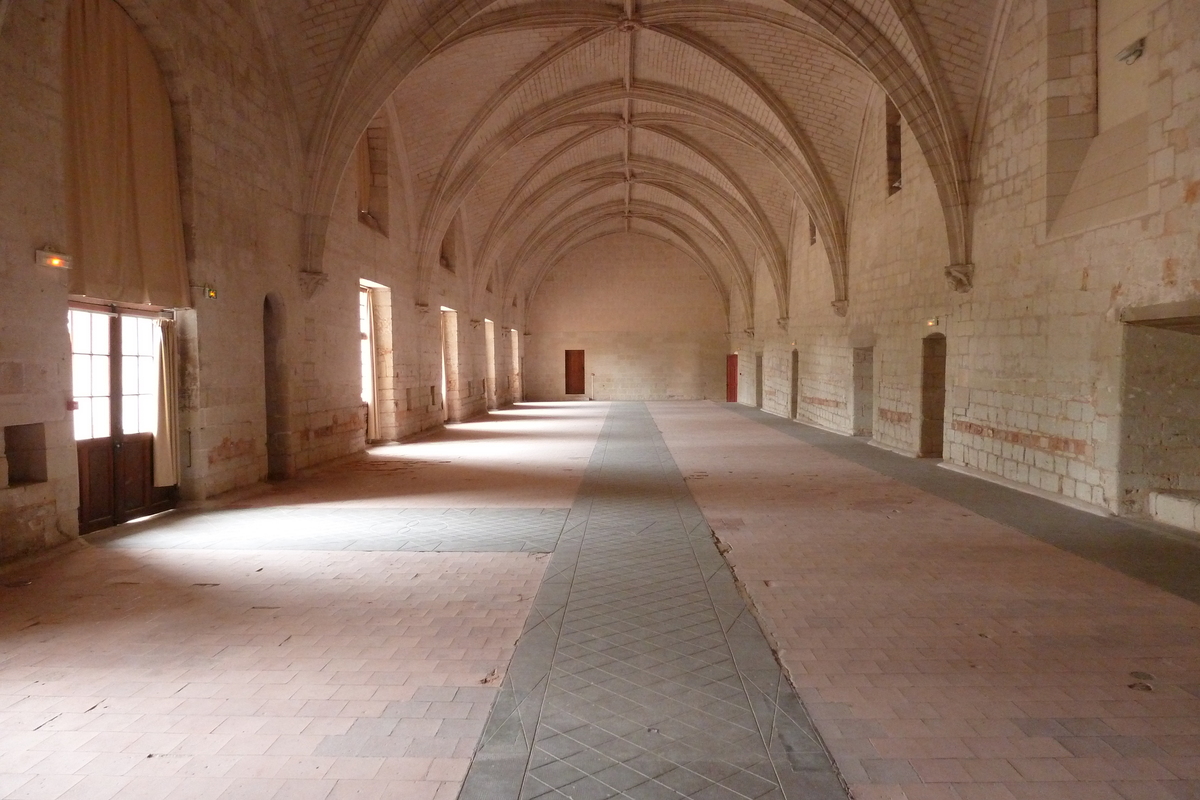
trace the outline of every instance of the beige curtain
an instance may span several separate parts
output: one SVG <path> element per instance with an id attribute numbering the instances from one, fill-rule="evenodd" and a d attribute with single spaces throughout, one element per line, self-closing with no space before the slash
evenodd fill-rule
<path id="1" fill-rule="evenodd" d="M 371 167 L 370 152 L 368 136 L 365 132 L 360 139 L 356 148 L 355 155 L 358 200 L 358 211 L 360 216 L 370 216 L 370 203 L 373 178 Z"/>
<path id="2" fill-rule="evenodd" d="M 178 412 L 178 357 L 175 324 L 173 320 L 161 319 L 155 321 L 159 350 L 158 422 L 153 442 L 154 487 L 174 486 L 179 483 Z"/>
<path id="3" fill-rule="evenodd" d="M 73 262 L 70 278 L 70 292 L 106 300 L 177 307 L 190 305 L 189 300 L 173 124 L 166 87 L 152 52 L 133 21 L 113 0 L 71 0 L 65 40 L 65 91 L 67 204 Z"/>

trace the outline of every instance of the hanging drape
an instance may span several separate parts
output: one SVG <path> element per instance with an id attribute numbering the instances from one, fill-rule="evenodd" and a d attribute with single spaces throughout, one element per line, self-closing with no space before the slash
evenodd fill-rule
<path id="1" fill-rule="evenodd" d="M 368 136 L 365 132 L 358 142 L 355 153 L 356 177 L 357 177 L 358 211 L 360 216 L 370 216 L 370 209 L 371 191 L 373 183 Z"/>
<path id="2" fill-rule="evenodd" d="M 134 22 L 113 0 L 71 0 L 65 40 L 65 91 L 67 208 L 73 258 L 70 292 L 106 300 L 174 307 L 189 306 L 189 299 L 173 124 L 168 93 L 153 54 Z"/>
<path id="3" fill-rule="evenodd" d="M 173 320 L 159 318 L 156 322 L 156 336 L 158 347 L 158 421 L 153 443 L 154 487 L 174 486 L 179 483 L 178 408 L 178 357 L 175 324 Z"/>

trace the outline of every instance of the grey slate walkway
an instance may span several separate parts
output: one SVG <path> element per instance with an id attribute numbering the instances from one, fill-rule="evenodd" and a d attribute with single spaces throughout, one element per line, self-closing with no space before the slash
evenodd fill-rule
<path id="1" fill-rule="evenodd" d="M 699 800 L 845 798 L 845 792 L 798 699 L 786 683 L 757 624 L 746 607 L 700 513 L 644 404 L 614 404 L 598 443 L 460 796 L 461 800 L 651 798 L 695 798 Z"/>

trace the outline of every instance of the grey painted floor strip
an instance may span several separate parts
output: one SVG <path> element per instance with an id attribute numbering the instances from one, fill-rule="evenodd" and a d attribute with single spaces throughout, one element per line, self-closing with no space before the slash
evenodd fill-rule
<path id="1" fill-rule="evenodd" d="M 863 438 L 844 436 L 768 414 L 753 407 L 730 403 L 723 406 L 731 412 L 891 478 L 947 500 L 1039 540 L 1196 603 L 1200 603 L 1200 541 L 1153 523 L 1135 523 L 1115 517 L 1103 517 L 991 482 L 939 468 L 937 460 L 911 458 L 872 446 Z"/>
<path id="2" fill-rule="evenodd" d="M 800 701 L 783 676 L 758 625 L 747 609 L 705 522 L 644 404 L 613 404 L 567 521 L 460 796 L 461 800 L 655 798 L 699 798 L 703 800 L 845 800 L 846 793 Z"/>

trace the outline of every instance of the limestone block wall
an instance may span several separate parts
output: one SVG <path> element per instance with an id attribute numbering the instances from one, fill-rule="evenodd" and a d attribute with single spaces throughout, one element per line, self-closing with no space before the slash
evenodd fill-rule
<path id="1" fill-rule="evenodd" d="M 675 248 L 643 235 L 612 235 L 583 246 L 564 259 L 543 281 L 529 307 L 525 394 L 529 400 L 562 400 L 565 396 L 565 349 L 583 349 L 589 391 L 594 379 L 596 400 L 724 399 L 725 388 L 726 318 L 718 293 L 700 268 Z"/>
<path id="2" fill-rule="evenodd" d="M 1200 87 L 1196 80 L 1200 45 L 1200 23 L 1193 5 L 1182 2 L 1153 3 L 1145 57 L 1149 191 L 1144 215 L 1099 225 L 1068 236 L 1057 236 L 1035 209 L 1051 143 L 1042 139 L 1058 85 L 1046 74 L 1045 31 L 1060 22 L 1039 3 L 1016 3 L 998 59 L 993 92 L 980 142 L 979 207 L 976 213 L 976 288 L 955 313 L 958 335 L 969 338 L 960 354 L 948 421 L 953 460 L 1116 511 L 1146 513 L 1139 495 L 1124 498 L 1118 468 L 1120 454 L 1122 327 L 1119 321 L 1123 309 L 1192 298 L 1200 294 L 1200 274 L 1196 269 L 1200 215 L 1197 208 L 1197 134 L 1200 130 Z"/>
<path id="3" fill-rule="evenodd" d="M 952 292 L 940 273 L 949 259 L 943 221 L 931 175 L 907 125 L 902 128 L 903 189 L 887 196 L 882 94 L 873 98 L 860 143 L 850 210 L 850 305 L 845 319 L 827 307 L 833 290 L 821 249 L 802 239 L 791 242 L 792 294 L 786 330 L 777 329 L 765 271 L 757 273 L 754 336 L 749 336 L 734 304 L 734 348 L 742 352 L 740 402 L 755 403 L 753 353 L 763 353 L 765 411 L 789 414 L 789 350 L 796 349 L 801 360 L 797 419 L 844 433 L 853 432 L 853 348 L 873 347 L 873 437 L 881 444 L 914 455 L 919 445 L 921 340 L 933 330 L 948 337 L 945 457 L 948 461 L 1121 513 L 1147 514 L 1145 487 L 1162 483 L 1160 465 L 1135 459 L 1139 475 L 1120 468 L 1122 448 L 1161 448 L 1146 431 L 1122 437 L 1122 365 L 1130 354 L 1123 346 L 1123 310 L 1200 297 L 1200 220 L 1197 145 L 1200 140 L 1200 20 L 1187 2 L 1152 3 L 1146 54 L 1139 68 L 1148 76 L 1146 125 L 1148 189 L 1143 211 L 1079 215 L 1071 226 L 1055 226 L 1048 213 L 1071 187 L 1062 177 L 1064 136 L 1086 151 L 1091 141 L 1081 125 L 1095 123 L 1095 81 L 1066 79 L 1062 70 L 1083 70 L 1095 55 L 1064 53 L 1068 38 L 1095 30 L 1094 6 L 1014 1 L 993 45 L 992 74 L 973 138 L 974 288 L 967 294 Z M 1171 456 L 1173 480 L 1191 482 L 1200 471 L 1200 456 L 1183 447 Z M 1155 431 L 1171 427 L 1157 419 Z"/>
<path id="4" fill-rule="evenodd" d="M 949 330 L 954 297 L 941 272 L 950 257 L 933 179 L 907 125 L 902 128 L 903 189 L 889 196 L 884 132 L 885 112 L 883 92 L 873 96 L 862 134 L 850 213 L 850 302 L 847 316 L 839 317 L 832 308 L 833 284 L 828 259 L 820 242 L 810 244 L 806 217 L 800 217 L 790 244 L 791 288 L 787 314 L 779 314 L 772 292 L 763 298 L 762 287 L 771 285 L 761 264 L 756 279 L 756 337 L 739 339 L 739 347 L 760 348 L 764 355 L 764 410 L 784 417 L 790 414 L 791 350 L 799 352 L 797 420 L 849 435 L 854 432 L 853 348 L 874 347 L 874 440 L 911 456 L 918 451 L 920 420 L 921 339 L 931 331 L 926 321 L 937 318 L 942 334 Z M 753 386 L 749 394 L 740 392 L 740 401 L 753 403 Z M 775 323 L 777 317 L 787 317 L 787 327 Z"/>
<path id="5" fill-rule="evenodd" d="M 6 121 L 0 125 L 0 227 L 0 279 L 6 290 L 0 293 L 0 427 L 39 426 L 43 436 L 45 473 L 27 481 L 0 456 L 0 561 L 55 545 L 76 536 L 78 495 L 72 422 L 67 404 L 71 398 L 70 356 L 66 325 L 66 274 L 34 265 L 37 248 L 64 249 L 61 106 L 55 99 L 61 81 L 54 66 L 40 57 L 43 51 L 57 52 L 64 11 L 56 6 L 43 9 L 40 4 L 12 3 L 0 24 L 0 104 Z"/>
<path id="6" fill-rule="evenodd" d="M 469 419 L 486 412 L 485 379 L 487 374 L 485 318 L 496 322 L 498 331 L 511 326 L 520 310 L 505 305 L 501 296 L 484 291 L 479 298 L 472 293 L 473 264 L 468 251 L 462 252 L 453 272 L 441 268 L 434 271 L 428 304 L 417 305 L 417 230 L 403 130 L 389 100 L 373 125 L 387 125 L 389 143 L 387 235 L 359 220 L 355 163 L 349 164 L 342 179 L 327 237 L 325 264 L 331 280 L 310 302 L 323 305 L 322 318 L 328 320 L 329 355 L 325 360 L 324 380 L 336 388 L 347 408 L 359 409 L 361 385 L 357 292 L 362 279 L 387 287 L 391 336 L 392 404 L 387 410 L 394 422 L 379 432 L 382 439 L 400 439 L 453 420 Z M 442 394 L 443 344 L 442 307 L 454 310 L 458 377 L 453 383 L 450 406 L 444 408 Z M 507 336 L 496 336 L 496 374 L 507 376 L 512 359 Z M 503 395 L 502 404 L 512 400 Z"/>

